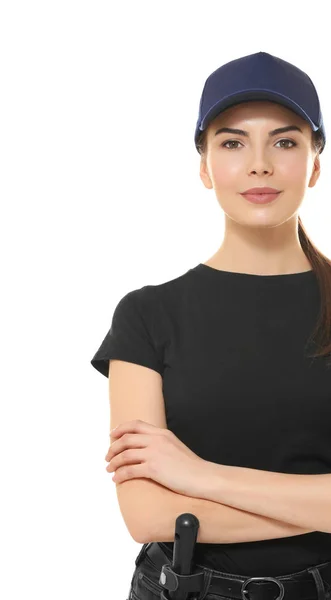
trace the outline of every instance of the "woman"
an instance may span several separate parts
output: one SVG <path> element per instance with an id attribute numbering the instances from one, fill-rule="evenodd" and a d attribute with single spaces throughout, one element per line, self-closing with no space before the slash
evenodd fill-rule
<path id="1" fill-rule="evenodd" d="M 119 500 L 127 493 L 136 494 L 132 507 L 142 498 L 138 513 L 143 524 L 135 539 L 145 542 L 136 560 L 129 598 L 144 600 L 166 598 L 170 583 L 160 576 L 163 565 L 173 560 L 175 517 L 187 511 L 198 516 L 200 527 L 194 554 L 194 572 L 203 574 L 189 584 L 200 600 L 221 597 L 255 599 L 323 599 L 331 597 L 331 474 L 331 374 L 330 367 L 331 335 L 331 262 L 312 244 L 297 214 L 308 189 L 316 185 L 320 172 L 320 157 L 325 145 L 325 132 L 318 96 L 310 78 L 296 66 L 262 51 L 230 62 L 213 72 L 206 80 L 200 102 L 194 141 L 201 156 L 200 176 L 204 185 L 214 191 L 225 216 L 225 234 L 218 251 L 209 259 L 169 282 L 129 292 L 116 306 L 111 327 L 90 364 L 113 380 L 112 425 L 119 424 L 106 458 L 115 477 Z M 149 517 L 144 520 L 143 509 L 148 503 Z M 314 337 L 319 325 L 321 335 Z M 179 589 L 185 589 L 179 577 Z M 127 508 L 127 524 L 131 514 Z"/>

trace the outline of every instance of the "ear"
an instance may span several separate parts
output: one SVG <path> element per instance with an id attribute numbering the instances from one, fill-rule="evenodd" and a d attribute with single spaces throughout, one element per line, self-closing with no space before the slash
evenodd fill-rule
<path id="1" fill-rule="evenodd" d="M 314 187 L 320 175 L 321 166 L 320 165 L 320 155 L 316 154 L 314 161 L 313 169 L 309 182 L 308 187 Z"/>
<path id="2" fill-rule="evenodd" d="M 202 154 L 200 164 L 200 177 L 206 188 L 210 189 L 214 188 L 208 172 L 208 169 L 206 161 L 206 156 Z"/>

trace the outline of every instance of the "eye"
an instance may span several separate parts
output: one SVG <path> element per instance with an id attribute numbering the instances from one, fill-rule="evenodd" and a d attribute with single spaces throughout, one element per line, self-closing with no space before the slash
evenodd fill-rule
<path id="1" fill-rule="evenodd" d="M 297 143 L 292 140 L 288 139 L 282 139 L 277 142 L 276 145 L 285 142 L 285 144 L 289 144 L 288 143 L 292 144 L 292 146 L 281 146 L 282 149 L 289 149 L 293 147 L 297 146 Z M 229 147 L 228 144 L 240 144 L 240 142 L 236 140 L 227 140 L 221 144 L 222 147 L 226 147 L 230 150 L 234 149 L 238 149 L 238 146 L 233 146 Z"/>
<path id="2" fill-rule="evenodd" d="M 239 144 L 240 142 L 236 140 L 229 140 L 221 144 L 222 147 L 227 147 L 227 144 Z M 232 149 L 237 149 L 232 147 L 233 148 L 227 148 L 231 150 Z"/>
<path id="3" fill-rule="evenodd" d="M 284 145 L 283 147 L 284 149 L 288 149 L 292 147 L 297 146 L 297 143 L 289 139 L 282 139 L 277 142 L 277 144 L 280 143 L 285 142 L 289 142 L 294 145 L 290 147 L 288 147 L 288 146 L 284 148 Z"/>

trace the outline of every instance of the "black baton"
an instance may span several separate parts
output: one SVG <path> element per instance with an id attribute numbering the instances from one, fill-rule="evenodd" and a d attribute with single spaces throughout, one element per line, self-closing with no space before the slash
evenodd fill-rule
<path id="1" fill-rule="evenodd" d="M 190 575 L 193 571 L 193 560 L 195 547 L 199 526 L 199 521 L 197 517 L 190 513 L 183 513 L 176 518 L 175 535 L 173 551 L 173 558 L 170 572 L 172 571 L 180 575 Z M 185 592 L 178 590 L 168 590 L 166 594 L 163 590 L 161 593 L 161 600 L 186 600 L 192 597 L 192 592 Z M 169 565 L 164 565 L 160 577 L 160 583 L 164 583 L 166 578 L 169 574 Z M 163 576 L 164 581 L 161 580 Z"/>

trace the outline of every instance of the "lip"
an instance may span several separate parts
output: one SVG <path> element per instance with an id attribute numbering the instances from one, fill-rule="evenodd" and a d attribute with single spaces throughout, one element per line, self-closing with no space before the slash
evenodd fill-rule
<path id="1" fill-rule="evenodd" d="M 251 194 L 273 194 L 278 193 L 281 191 L 279 190 L 274 188 L 268 187 L 256 187 L 248 189 L 242 193 L 242 195 Z"/>
<path id="2" fill-rule="evenodd" d="M 241 195 L 245 198 L 245 199 L 253 203 L 258 204 L 265 204 L 270 203 L 278 197 L 281 192 L 276 192 L 278 193 L 252 194 L 248 194 L 246 193 Z"/>

